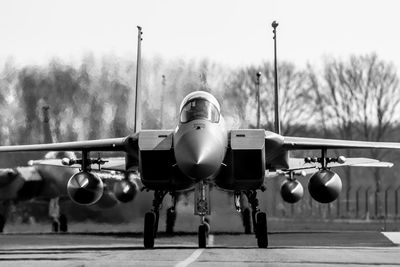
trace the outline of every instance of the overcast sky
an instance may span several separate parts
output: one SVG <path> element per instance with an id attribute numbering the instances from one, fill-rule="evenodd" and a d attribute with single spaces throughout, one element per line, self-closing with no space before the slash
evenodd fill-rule
<path id="1" fill-rule="evenodd" d="M 290 60 L 300 65 L 307 63 L 319 63 L 323 55 L 329 55 L 345 57 L 349 54 L 363 54 L 376 51 L 383 59 L 391 60 L 400 67 L 400 1 L 381 0 L 377 1 L 365 0 L 248 0 L 244 1 L 226 0 L 145 0 L 141 1 L 127 0 L 2 0 L 0 4 L 0 60 L 12 55 L 18 64 L 44 64 L 50 57 L 57 57 L 67 61 L 80 59 L 83 54 L 90 51 L 99 56 L 112 53 L 121 56 L 134 57 L 136 53 L 137 30 L 135 25 L 142 25 L 144 33 L 143 52 L 145 57 L 161 56 L 167 58 L 182 57 L 188 59 L 206 57 L 214 61 L 233 66 L 238 66 L 271 60 L 273 55 L 273 46 L 271 22 L 276 19 L 279 23 L 278 30 L 278 51 L 280 59 Z"/>

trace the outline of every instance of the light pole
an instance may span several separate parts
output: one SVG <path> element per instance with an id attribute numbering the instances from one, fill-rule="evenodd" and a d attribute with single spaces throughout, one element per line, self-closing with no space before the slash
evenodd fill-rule
<path id="1" fill-rule="evenodd" d="M 260 95 L 260 82 L 261 72 L 257 72 L 256 77 L 256 86 L 257 94 L 256 92 L 257 110 L 257 129 L 260 129 L 260 111 L 261 107 Z"/>
<path id="2" fill-rule="evenodd" d="M 279 135 L 281 131 L 280 127 L 279 106 L 279 95 L 278 84 L 277 65 L 277 55 L 276 36 L 276 29 L 279 24 L 275 21 L 273 21 L 271 25 L 273 27 L 274 51 L 274 78 L 275 84 L 274 82 L 275 96 L 275 132 Z"/>
<path id="3" fill-rule="evenodd" d="M 135 101 L 135 116 L 134 133 L 135 133 L 141 130 L 141 111 L 139 107 L 140 103 L 141 93 L 140 81 L 141 77 L 141 44 L 143 31 L 142 33 L 142 27 L 138 26 L 137 25 L 138 33 L 137 56 L 136 80 Z"/>

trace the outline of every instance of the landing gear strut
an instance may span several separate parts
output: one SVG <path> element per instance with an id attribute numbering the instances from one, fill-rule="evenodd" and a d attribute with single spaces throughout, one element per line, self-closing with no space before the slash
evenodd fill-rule
<path id="1" fill-rule="evenodd" d="M 242 221 L 244 228 L 244 233 L 247 234 L 251 234 L 252 229 L 251 222 L 251 213 L 249 208 L 248 207 L 244 207 L 243 209 L 244 204 L 243 203 L 243 199 L 242 192 L 238 191 L 237 190 L 234 194 L 234 200 L 236 211 L 241 213 Z"/>
<path id="2" fill-rule="evenodd" d="M 250 234 L 252 233 L 251 220 L 251 215 L 250 208 L 246 207 L 241 211 L 242 220 L 244 228 L 244 233 L 246 234 Z"/>
<path id="3" fill-rule="evenodd" d="M 59 198 L 57 197 L 49 200 L 49 216 L 51 217 L 52 221 L 52 232 L 62 232 L 64 233 L 68 231 L 68 224 L 67 217 L 63 214 L 60 213 L 60 211 Z"/>
<path id="4" fill-rule="evenodd" d="M 167 191 L 160 190 L 156 190 L 154 193 L 153 208 L 149 213 L 148 211 L 145 215 L 144 226 L 144 247 L 147 248 L 153 248 L 154 246 L 154 240 L 156 236 L 158 230 L 159 212 L 161 204 L 163 200 L 163 199 L 167 193 Z"/>
<path id="5" fill-rule="evenodd" d="M 206 215 L 210 215 L 210 197 L 209 184 L 205 183 L 202 181 L 196 185 L 195 190 L 195 215 L 200 215 L 200 225 L 198 229 L 198 244 L 199 248 L 206 248 L 208 235 L 210 230 L 210 226 L 207 221 L 205 217 Z"/>
<path id="6" fill-rule="evenodd" d="M 176 193 L 171 193 L 172 202 L 172 206 L 171 207 L 167 209 L 166 220 L 166 233 L 169 234 L 173 234 L 174 230 L 175 223 L 176 219 L 176 209 L 177 197 Z"/>
<path id="7" fill-rule="evenodd" d="M 268 243 L 267 220 L 267 216 L 265 212 L 261 212 L 258 206 L 259 202 L 257 198 L 257 192 L 254 190 L 249 190 L 244 192 L 247 198 L 252 210 L 253 230 L 254 228 L 255 235 L 257 239 L 257 243 L 259 248 L 266 248 L 268 247 Z"/>

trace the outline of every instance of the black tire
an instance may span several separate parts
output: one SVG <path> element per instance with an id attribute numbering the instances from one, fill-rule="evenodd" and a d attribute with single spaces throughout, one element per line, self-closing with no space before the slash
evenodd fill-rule
<path id="1" fill-rule="evenodd" d="M 267 222 L 267 217 L 265 212 L 258 212 L 256 215 L 256 231 L 257 243 L 259 248 L 267 248 L 268 246 L 268 241 Z"/>
<path id="2" fill-rule="evenodd" d="M 251 213 L 249 208 L 245 208 L 242 212 L 242 220 L 244 228 L 244 233 L 246 234 L 250 234 L 252 233 L 251 220 Z"/>
<path id="3" fill-rule="evenodd" d="M 59 231 L 59 223 L 57 221 L 53 220 L 52 225 L 52 232 L 54 233 L 58 233 Z"/>
<path id="4" fill-rule="evenodd" d="M 198 244 L 199 248 L 206 248 L 207 238 L 207 225 L 203 224 L 199 226 L 198 233 Z"/>
<path id="5" fill-rule="evenodd" d="M 254 233 L 257 239 L 257 229 L 256 216 L 257 212 L 253 210 L 252 212 L 251 210 L 251 217 Z"/>
<path id="6" fill-rule="evenodd" d="M 155 228 L 156 214 L 153 212 L 148 212 L 145 214 L 144 225 L 144 248 L 153 248 L 154 246 L 154 242 L 155 234 L 154 236 Z"/>
<path id="7" fill-rule="evenodd" d="M 59 218 L 59 224 L 60 222 L 59 228 L 60 232 L 63 232 L 64 233 L 68 232 L 68 222 L 67 217 L 63 214 L 61 214 Z"/>
<path id="8" fill-rule="evenodd" d="M 206 228 L 206 231 L 207 239 L 210 232 L 210 226 L 209 222 L 205 221 L 204 220 L 203 226 L 204 224 Z"/>
<path id="9" fill-rule="evenodd" d="M 4 229 L 6 221 L 6 217 L 4 215 L 0 214 L 0 233 L 2 233 Z"/>
<path id="10" fill-rule="evenodd" d="M 174 231 L 174 229 L 176 218 L 176 212 L 174 208 L 172 207 L 171 207 L 167 209 L 166 222 L 166 233 L 172 235 Z"/>
<path id="11" fill-rule="evenodd" d="M 158 237 L 157 236 L 159 221 L 159 211 L 157 211 L 156 213 L 155 211 L 155 216 L 154 231 L 154 238 Z"/>

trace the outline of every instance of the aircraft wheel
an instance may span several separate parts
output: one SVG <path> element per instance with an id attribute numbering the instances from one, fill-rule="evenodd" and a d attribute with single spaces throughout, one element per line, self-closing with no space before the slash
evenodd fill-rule
<path id="1" fill-rule="evenodd" d="M 206 248 L 207 238 L 208 232 L 208 228 L 206 224 L 202 224 L 199 226 L 198 233 L 198 244 L 199 248 Z"/>
<path id="2" fill-rule="evenodd" d="M 153 213 L 155 213 L 155 217 L 154 230 L 154 238 L 157 237 L 158 228 L 159 222 L 159 211 L 155 212 Z"/>
<path id="3" fill-rule="evenodd" d="M 0 214 L 0 233 L 1 233 L 3 232 L 6 221 L 6 217 L 4 215 Z"/>
<path id="4" fill-rule="evenodd" d="M 210 232 L 210 224 L 209 223 L 205 221 L 203 224 L 205 225 L 206 229 L 206 235 L 208 238 L 208 236 Z"/>
<path id="5" fill-rule="evenodd" d="M 205 221 L 202 223 L 206 225 L 207 232 L 207 236 L 208 238 L 208 234 L 210 233 L 210 219 L 211 218 L 207 217 L 203 220 Z"/>
<path id="6" fill-rule="evenodd" d="M 245 208 L 242 213 L 242 220 L 244 228 L 244 233 L 247 234 L 251 234 L 251 212 L 249 208 Z"/>
<path id="7" fill-rule="evenodd" d="M 52 225 L 52 232 L 55 233 L 59 232 L 59 223 L 55 220 L 53 220 Z"/>
<path id="8" fill-rule="evenodd" d="M 267 222 L 267 217 L 265 212 L 258 212 L 256 215 L 256 231 L 257 243 L 259 248 L 267 248 L 268 246 L 268 241 Z"/>
<path id="9" fill-rule="evenodd" d="M 153 212 L 148 212 L 145 214 L 144 225 L 144 248 L 154 248 L 155 230 L 156 214 Z"/>
<path id="10" fill-rule="evenodd" d="M 172 207 L 171 207 L 167 209 L 166 226 L 166 233 L 169 234 L 173 234 L 174 230 L 174 227 L 176 219 L 176 212 L 174 208 Z"/>
<path id="11" fill-rule="evenodd" d="M 68 222 L 67 217 L 63 214 L 61 214 L 59 218 L 59 228 L 60 232 L 63 232 L 64 233 L 68 231 Z"/>

